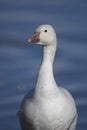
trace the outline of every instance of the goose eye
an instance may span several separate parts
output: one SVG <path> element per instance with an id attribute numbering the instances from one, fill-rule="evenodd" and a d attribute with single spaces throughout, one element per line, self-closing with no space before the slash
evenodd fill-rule
<path id="1" fill-rule="evenodd" d="M 47 32 L 47 30 L 44 30 L 44 32 Z"/>

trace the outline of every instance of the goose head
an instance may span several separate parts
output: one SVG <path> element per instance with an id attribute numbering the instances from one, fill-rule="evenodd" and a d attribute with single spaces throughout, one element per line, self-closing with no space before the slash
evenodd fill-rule
<path id="1" fill-rule="evenodd" d="M 56 44 L 56 35 L 54 30 L 52 26 L 50 25 L 40 25 L 40 26 L 36 28 L 35 32 L 28 40 L 28 42 L 36 42 L 38 44 L 45 46 L 50 46 L 51 45 L 52 46 Z"/>

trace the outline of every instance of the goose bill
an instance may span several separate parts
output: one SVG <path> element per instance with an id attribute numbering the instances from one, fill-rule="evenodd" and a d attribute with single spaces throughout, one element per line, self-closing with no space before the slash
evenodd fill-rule
<path id="1" fill-rule="evenodd" d="M 39 42 L 39 38 L 40 32 L 35 32 L 28 40 L 28 42 L 31 42 L 29 43 L 34 42 Z"/>

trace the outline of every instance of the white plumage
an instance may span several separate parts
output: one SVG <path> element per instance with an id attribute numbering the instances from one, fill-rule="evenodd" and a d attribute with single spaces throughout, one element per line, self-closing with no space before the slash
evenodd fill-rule
<path id="1" fill-rule="evenodd" d="M 40 25 L 36 30 L 34 34 L 31 38 L 29 38 L 28 42 L 31 42 L 36 41 L 36 43 L 42 45 L 43 49 L 43 54 L 42 63 L 39 72 L 35 88 L 25 96 L 19 111 L 19 118 L 22 130 L 75 130 L 77 118 L 77 112 L 76 108 L 75 103 L 70 93 L 66 90 L 64 88 L 58 87 L 55 81 L 53 73 L 53 62 L 55 54 L 57 43 L 56 35 L 54 30 L 52 26 L 50 25 Z"/>

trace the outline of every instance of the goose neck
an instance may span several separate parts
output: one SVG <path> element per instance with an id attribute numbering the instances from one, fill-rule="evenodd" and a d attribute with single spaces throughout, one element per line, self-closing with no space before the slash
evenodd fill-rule
<path id="1" fill-rule="evenodd" d="M 43 46 L 43 54 L 42 63 L 51 62 L 52 65 L 53 63 L 56 49 L 56 45 L 54 46 Z"/>
<path id="2" fill-rule="evenodd" d="M 42 96 L 43 95 L 45 97 L 49 95 L 51 95 L 51 94 L 56 92 L 55 89 L 56 91 L 56 86 L 57 86 L 54 78 L 53 71 L 53 61 L 55 53 L 55 50 L 51 47 L 52 48 L 48 48 L 51 46 L 47 47 L 43 47 L 43 56 L 42 63 L 40 68 L 38 77 L 36 86 L 35 90 L 37 91 L 35 91 L 37 95 L 41 95 Z"/>

